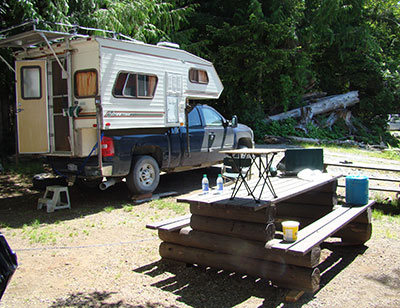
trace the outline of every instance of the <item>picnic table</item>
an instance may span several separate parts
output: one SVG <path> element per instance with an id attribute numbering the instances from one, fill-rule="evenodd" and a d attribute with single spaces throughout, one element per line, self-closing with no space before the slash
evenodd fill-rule
<path id="1" fill-rule="evenodd" d="M 232 271 L 270 280 L 275 285 L 294 290 L 313 292 L 319 289 L 320 277 L 319 269 L 321 252 L 320 244 L 330 236 L 339 237 L 345 243 L 355 245 L 363 244 L 370 238 L 372 230 L 370 206 L 375 202 L 371 201 L 362 206 L 338 205 L 336 192 L 338 176 L 324 174 L 320 177 L 310 180 L 301 179 L 297 177 L 274 177 L 270 178 L 276 194 L 268 190 L 261 191 L 259 200 L 255 200 L 245 188 L 240 189 L 232 200 L 232 190 L 228 188 L 221 194 L 212 191 L 208 194 L 194 193 L 179 197 L 177 201 L 190 203 L 190 214 L 172 219 L 146 225 L 151 229 L 157 229 L 161 242 L 159 251 L 162 258 L 171 259 L 190 264 L 197 264 L 223 270 Z M 295 220 L 301 222 L 297 240 L 291 243 L 283 241 L 281 222 L 287 220 Z M 262 190 L 256 178 L 247 182 L 250 188 L 256 193 Z"/>

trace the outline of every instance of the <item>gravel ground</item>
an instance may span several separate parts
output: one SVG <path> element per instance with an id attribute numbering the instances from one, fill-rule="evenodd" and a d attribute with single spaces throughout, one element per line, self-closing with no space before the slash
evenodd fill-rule
<path id="1" fill-rule="evenodd" d="M 320 290 L 313 294 L 304 294 L 297 303 L 287 303 L 284 299 L 288 290 L 271 286 L 268 281 L 210 268 L 191 267 L 175 262 L 161 260 L 158 253 L 159 240 L 156 232 L 145 228 L 146 223 L 185 214 L 189 211 L 187 204 L 176 204 L 174 198 L 132 206 L 128 191 L 122 182 L 104 192 L 84 193 L 71 187 L 72 210 L 61 210 L 50 214 L 36 210 L 36 201 L 43 193 L 31 190 L 29 183 L 19 178 L 1 174 L 0 179 L 0 230 L 18 255 L 19 265 L 0 303 L 0 307 L 147 307 L 295 307 L 400 307 L 400 218 L 375 217 L 373 221 L 373 237 L 362 247 L 343 247 L 333 240 L 323 244 L 322 254 L 326 260 L 319 266 L 322 274 Z M 163 176 L 158 192 L 173 191 L 183 194 L 200 188 L 201 176 L 205 170 L 199 170 Z M 206 170 L 212 179 L 220 170 L 216 168 Z"/>

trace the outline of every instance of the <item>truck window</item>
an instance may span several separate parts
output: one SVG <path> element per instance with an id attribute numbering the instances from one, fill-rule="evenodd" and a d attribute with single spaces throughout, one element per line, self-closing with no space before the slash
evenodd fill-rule
<path id="1" fill-rule="evenodd" d="M 74 80 L 75 84 L 75 96 L 78 98 L 85 98 L 94 97 L 96 96 L 98 91 L 97 78 L 97 71 L 94 69 L 89 69 L 91 70 L 86 70 L 76 71 Z"/>
<path id="2" fill-rule="evenodd" d="M 21 70 L 22 81 L 21 84 L 21 90 L 22 98 L 25 99 L 40 99 L 42 95 L 41 90 L 41 70 L 39 66 L 29 66 L 27 67 L 22 67 Z"/>
<path id="3" fill-rule="evenodd" d="M 204 108 L 203 109 L 203 114 L 205 119 L 206 125 L 207 126 L 221 126 L 223 125 L 223 121 L 220 115 L 213 110 L 212 109 Z"/>
<path id="4" fill-rule="evenodd" d="M 193 109 L 188 115 L 188 120 L 189 126 L 190 128 L 201 127 L 201 121 L 200 116 L 197 110 L 198 109 Z"/>
<path id="5" fill-rule="evenodd" d="M 125 72 L 120 72 L 118 75 L 114 85 L 113 92 L 114 97 L 132 98 L 153 98 L 158 80 L 157 76 Z"/>
<path id="6" fill-rule="evenodd" d="M 193 68 L 192 67 L 189 71 L 189 78 L 190 82 L 194 83 L 207 84 L 208 84 L 209 81 L 208 76 L 206 71 Z"/>

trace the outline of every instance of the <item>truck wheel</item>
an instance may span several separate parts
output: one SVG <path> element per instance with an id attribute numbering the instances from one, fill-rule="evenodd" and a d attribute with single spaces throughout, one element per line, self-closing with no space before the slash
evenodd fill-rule
<path id="1" fill-rule="evenodd" d="M 160 170 L 157 161 L 153 157 L 146 155 L 134 157 L 132 164 L 131 170 L 126 178 L 126 182 L 129 189 L 132 193 L 139 194 L 151 193 L 156 189 L 159 183 L 160 177 Z"/>

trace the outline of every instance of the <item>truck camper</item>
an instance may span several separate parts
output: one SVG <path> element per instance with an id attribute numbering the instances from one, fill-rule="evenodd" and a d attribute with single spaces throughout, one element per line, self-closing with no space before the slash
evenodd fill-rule
<path id="1" fill-rule="evenodd" d="M 116 38 L 82 35 L 74 33 L 40 30 L 33 22 L 31 30 L 1 38 L 0 47 L 14 48 L 15 68 L 8 64 L 16 74 L 16 99 L 18 146 L 19 153 L 43 154 L 56 172 L 70 178 L 98 182 L 112 180 L 109 184 L 126 177 L 128 185 L 133 192 L 140 193 L 152 191 L 157 187 L 160 170 L 171 171 L 178 170 L 186 156 L 191 155 L 191 145 L 196 147 L 190 139 L 188 117 L 190 100 L 217 99 L 224 88 L 212 63 L 181 49 L 175 44 L 167 42 L 152 45 L 124 37 Z M 227 121 L 215 111 L 216 117 L 220 117 L 224 141 L 214 151 L 234 147 L 233 140 L 228 142 L 227 134 L 238 125 Z M 203 134 L 206 140 L 198 150 L 206 155 L 218 138 L 201 115 L 200 121 L 211 129 Z M 215 162 L 203 157 L 203 162 L 196 162 L 197 166 Z M 252 133 L 248 132 L 247 142 L 252 147 Z M 135 165 L 141 160 L 140 170 L 135 170 Z M 172 135 L 178 135 L 181 139 L 173 140 Z"/>

